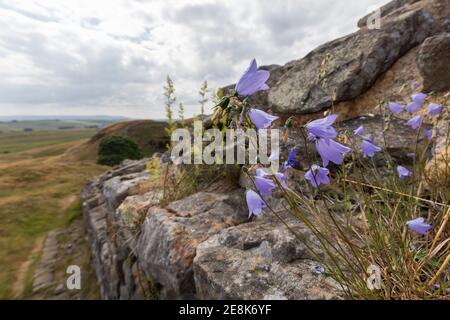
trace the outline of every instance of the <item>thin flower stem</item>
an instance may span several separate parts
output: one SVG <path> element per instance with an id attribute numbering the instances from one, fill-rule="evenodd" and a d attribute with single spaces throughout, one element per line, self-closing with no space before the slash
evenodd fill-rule
<path id="1" fill-rule="evenodd" d="M 302 216 L 298 216 L 301 220 L 313 233 L 321 244 L 322 248 L 325 250 L 340 274 L 341 279 L 345 282 L 347 287 L 350 287 L 346 280 L 344 273 L 339 264 L 335 259 L 333 254 L 329 251 L 328 246 L 323 242 L 323 238 L 336 252 L 340 253 L 340 251 L 333 247 L 332 243 L 329 243 L 327 238 L 320 234 L 320 233 L 314 226 L 310 221 Z M 325 261 L 312 249 L 304 238 L 299 235 L 278 215 L 271 207 L 264 198 L 260 195 L 267 207 L 295 237 L 306 246 L 309 251 L 320 261 L 322 261 L 322 264 L 326 265 Z M 286 191 L 277 180 L 276 182 L 279 186 L 282 191 L 287 195 L 288 203 L 290 198 Z M 254 181 L 251 177 L 247 171 L 247 175 L 251 180 L 257 191 L 257 189 Z M 295 208 L 295 204 L 290 204 L 291 208 Z M 348 294 L 352 296 L 352 292 L 347 292 Z M 351 268 L 352 264 L 348 261 L 348 263 Z M 341 285 L 344 292 L 346 291 L 342 285 Z M 342 257 L 346 259 L 344 254 Z"/>
<path id="2" fill-rule="evenodd" d="M 416 169 L 417 164 L 416 157 L 418 151 L 418 147 L 420 135 L 422 127 L 423 121 L 422 121 L 417 131 L 414 153 L 415 155 L 413 159 L 413 179 L 416 180 L 416 177 L 419 175 L 416 175 L 417 167 Z M 411 195 L 415 194 L 415 183 L 412 183 L 411 186 Z"/>
<path id="3" fill-rule="evenodd" d="M 338 246 L 339 250 L 335 247 L 334 246 L 326 236 L 322 235 L 320 231 L 310 222 L 305 218 L 303 216 L 299 217 L 301 218 L 303 217 L 302 221 L 314 232 L 316 236 L 319 240 L 324 248 L 326 249 L 326 247 L 321 239 L 322 237 L 326 243 L 336 252 L 337 252 L 347 264 L 348 266 L 353 272 L 361 281 L 365 282 L 365 281 L 355 269 L 353 263 L 349 260 L 348 259 L 345 254 L 345 250 L 342 247 L 338 241 L 336 244 Z M 286 193 L 286 198 L 290 200 L 289 194 L 287 194 L 283 187 L 282 191 Z M 299 197 L 295 193 L 291 193 L 291 195 L 298 198 Z M 296 208 L 295 204 L 290 204 L 292 209 Z M 335 257 L 330 253 L 329 253 L 330 257 Z M 364 272 L 365 272 L 365 268 L 362 268 Z M 324 202 L 325 204 L 325 199 Z"/>
<path id="4" fill-rule="evenodd" d="M 295 238 L 305 245 L 307 249 L 311 252 L 318 262 L 326 266 L 328 265 L 312 247 L 308 244 L 307 240 L 292 229 L 281 217 L 276 211 L 272 209 L 272 208 L 262 196 L 263 195 L 259 194 L 265 203 L 267 207 L 275 216 L 287 229 L 289 231 L 293 234 Z M 333 262 L 337 269 L 340 274 L 340 279 L 344 281 L 346 285 L 342 285 L 340 281 L 337 282 L 341 284 L 341 288 L 344 292 L 348 291 L 344 288 L 349 287 L 349 285 L 345 280 L 346 279 L 343 272 L 340 267 L 339 263 L 335 259 L 331 252 L 329 252 L 328 247 L 323 244 L 321 239 L 322 237 L 314 231 L 314 227 L 308 221 L 301 220 L 304 222 L 317 238 L 319 242 L 321 242 L 323 248 L 327 253 Z M 247 174 L 253 183 L 256 189 L 256 186 L 253 179 Z M 350 296 L 352 296 L 352 292 L 350 291 L 346 293 Z M 327 267 L 331 270 L 333 268 Z M 279 184 L 278 180 L 276 184 Z M 282 188 L 281 184 L 279 187 Z"/>
<path id="5" fill-rule="evenodd" d="M 324 200 L 324 203 L 327 210 L 327 212 L 330 217 L 330 218 L 340 234 L 343 239 L 347 244 L 355 257 L 364 273 L 367 275 L 366 272 L 365 268 L 361 261 L 359 256 L 356 252 L 354 248 L 354 244 L 347 238 L 337 222 L 334 217 L 328 205 L 326 200 L 323 196 L 320 187 L 318 187 L 319 192 Z"/>

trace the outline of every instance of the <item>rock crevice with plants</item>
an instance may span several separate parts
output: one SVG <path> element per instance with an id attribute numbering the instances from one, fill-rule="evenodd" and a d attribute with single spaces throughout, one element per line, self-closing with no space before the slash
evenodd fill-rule
<path id="1" fill-rule="evenodd" d="M 271 172 L 262 165 L 183 165 L 167 153 L 140 160 L 128 160 L 99 177 L 90 180 L 83 191 L 83 212 L 102 297 L 106 299 L 307 299 L 360 298 L 374 299 L 449 298 L 449 185 L 449 147 L 450 58 L 448 54 L 450 3 L 445 0 L 395 0 L 380 9 L 380 29 L 368 28 L 371 15 L 360 19 L 356 33 L 320 46 L 305 57 L 282 66 L 257 67 L 255 59 L 237 84 L 222 89 L 213 117 L 201 117 L 205 126 L 223 129 L 229 127 L 247 129 L 280 128 L 281 134 L 280 155 L 274 155 L 283 165 L 279 172 Z M 171 91 L 167 96 L 169 102 L 174 100 Z M 371 278 L 375 269 L 379 278 Z"/>

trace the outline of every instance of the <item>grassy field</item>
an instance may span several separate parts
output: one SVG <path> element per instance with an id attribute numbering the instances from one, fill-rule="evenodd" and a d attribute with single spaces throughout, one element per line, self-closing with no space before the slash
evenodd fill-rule
<path id="1" fill-rule="evenodd" d="M 7 132 L 22 132 L 26 129 L 34 131 L 65 130 L 73 129 L 77 129 L 100 128 L 106 126 L 112 123 L 111 121 L 103 120 L 43 120 L 29 121 L 23 120 L 25 121 L 0 121 L 0 132 L 6 133 Z"/>
<path id="2" fill-rule="evenodd" d="M 24 151 L 39 148 L 57 145 L 68 142 L 78 141 L 82 139 L 86 139 L 95 134 L 98 131 L 94 129 L 79 129 L 75 130 L 56 130 L 27 132 L 19 132 L 8 132 L 0 133 L 0 160 L 12 159 L 6 155 L 10 154 L 13 154 Z M 53 153 L 64 152 L 64 147 L 57 149 L 51 148 Z M 48 153 L 45 149 L 41 157 L 47 157 L 53 155 Z M 39 153 L 36 157 L 40 157 Z M 15 154 L 11 156 L 14 158 Z"/>
<path id="3" fill-rule="evenodd" d="M 40 253 L 36 249 L 50 230 L 66 226 L 75 218 L 80 215 L 79 204 L 79 192 L 87 179 L 104 171 L 105 167 L 97 166 L 94 161 L 72 161 L 64 155 L 67 150 L 75 148 L 97 131 L 85 129 L 81 130 L 66 130 L 0 133 L 0 299 L 23 297 L 23 292 L 14 292 L 18 281 L 31 281 L 30 270 L 33 266 L 35 258 Z M 23 287 L 30 287 L 28 282 Z"/>

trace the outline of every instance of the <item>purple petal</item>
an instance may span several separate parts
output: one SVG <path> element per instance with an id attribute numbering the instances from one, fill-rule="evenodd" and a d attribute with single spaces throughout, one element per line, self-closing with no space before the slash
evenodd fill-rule
<path id="1" fill-rule="evenodd" d="M 364 140 L 362 144 L 363 157 L 373 157 L 375 153 L 380 152 L 381 150 L 381 148 L 368 141 Z"/>
<path id="2" fill-rule="evenodd" d="M 251 74 L 256 72 L 258 70 L 257 65 L 256 59 L 254 58 L 253 58 L 250 63 L 249 67 L 248 68 L 244 73 L 244 77 L 247 74 Z"/>
<path id="3" fill-rule="evenodd" d="M 246 195 L 246 200 L 249 211 L 249 219 L 252 215 L 256 216 L 260 216 L 263 208 L 266 208 L 266 205 L 262 198 L 254 191 L 252 190 L 247 190 Z"/>
<path id="4" fill-rule="evenodd" d="M 433 131 L 432 129 L 428 129 L 424 131 L 424 135 L 428 140 L 432 140 L 433 136 Z"/>
<path id="5" fill-rule="evenodd" d="M 238 87 L 241 87 L 252 79 L 252 78 L 257 71 L 257 66 L 256 59 L 252 59 L 252 60 L 249 66 L 240 79 L 236 85 L 235 90 L 238 91 Z"/>
<path id="6" fill-rule="evenodd" d="M 261 110 L 255 109 L 250 109 L 249 114 L 250 119 L 257 129 L 263 129 L 267 128 L 271 125 L 273 121 L 274 121 L 280 118 L 279 117 L 271 115 Z"/>
<path id="7" fill-rule="evenodd" d="M 330 171 L 326 168 L 322 168 L 317 165 L 314 164 L 311 168 L 305 175 L 305 179 L 307 179 L 315 189 L 316 188 L 321 184 L 325 184 L 326 185 L 330 184 L 330 181 L 328 176 Z"/>
<path id="8" fill-rule="evenodd" d="M 297 167 L 300 163 L 297 159 L 297 155 L 295 147 L 294 149 L 293 147 L 290 151 L 287 162 L 287 165 L 290 167 Z"/>
<path id="9" fill-rule="evenodd" d="M 259 168 L 256 171 L 256 176 L 259 177 L 265 177 L 269 175 L 269 173 L 264 170 L 265 169 Z"/>
<path id="10" fill-rule="evenodd" d="M 260 70 L 255 73 L 250 77 L 246 77 L 245 81 L 241 81 L 236 88 L 239 95 L 244 96 L 250 96 L 260 91 L 264 91 L 269 89 L 268 85 L 265 83 L 270 76 L 270 72 L 265 70 Z"/>
<path id="11" fill-rule="evenodd" d="M 283 165 L 280 171 L 284 173 L 285 172 L 289 169 L 293 169 L 292 168 L 288 163 L 286 160 L 283 164 Z"/>
<path id="12" fill-rule="evenodd" d="M 273 175 L 276 177 L 276 178 L 280 183 L 283 188 L 287 188 L 287 181 L 285 175 L 282 173 L 278 172 Z M 263 178 L 268 176 L 271 175 L 271 174 L 267 172 L 263 169 L 260 168 L 256 170 L 256 177 L 263 177 Z"/>
<path id="13" fill-rule="evenodd" d="M 343 154 L 345 154 L 351 151 L 351 148 L 345 146 L 331 139 L 329 139 L 329 145 L 334 149 Z"/>
<path id="14" fill-rule="evenodd" d="M 362 126 L 358 127 L 355 131 L 354 129 L 354 134 L 359 136 L 363 136 L 365 133 L 364 128 L 365 127 Z"/>
<path id="15" fill-rule="evenodd" d="M 332 126 L 335 122 L 339 115 L 333 114 L 321 119 L 319 119 L 311 122 L 306 125 L 306 129 L 307 127 L 309 134 L 309 138 L 312 134 L 316 137 L 323 138 L 334 138 L 338 135 L 336 131 Z"/>
<path id="16" fill-rule="evenodd" d="M 323 167 L 327 167 L 330 161 L 338 165 L 342 164 L 344 155 L 352 150 L 351 149 L 338 143 L 331 139 L 318 139 L 316 142 L 316 148 L 323 161 Z"/>
<path id="17" fill-rule="evenodd" d="M 240 79 L 236 85 L 235 89 L 239 95 L 244 96 L 249 96 L 260 91 L 268 90 L 269 88 L 266 82 L 270 76 L 270 72 L 265 70 L 257 70 L 257 64 L 255 59 L 253 59 L 249 67 L 244 74 Z"/>
<path id="18" fill-rule="evenodd" d="M 412 101 L 414 102 L 421 107 L 425 101 L 427 97 L 427 94 L 423 93 L 416 93 L 418 94 L 413 94 L 411 97 Z"/>
<path id="19" fill-rule="evenodd" d="M 270 196 L 271 191 L 276 188 L 276 186 L 274 182 L 270 179 L 269 179 L 262 177 L 256 176 L 254 179 L 255 184 L 258 190 L 265 196 Z"/>
<path id="20" fill-rule="evenodd" d="M 414 220 L 411 220 L 406 223 L 411 231 L 413 231 L 421 235 L 426 235 L 428 232 L 432 227 L 430 224 L 425 223 L 425 219 L 421 217 Z"/>
<path id="21" fill-rule="evenodd" d="M 404 106 L 395 102 L 389 102 L 389 108 L 392 113 L 397 114 L 403 111 L 404 110 Z"/>
<path id="22" fill-rule="evenodd" d="M 407 112 L 412 113 L 419 111 L 421 107 L 422 106 L 417 103 L 413 101 L 414 102 L 411 102 L 407 105 L 406 110 Z"/>
<path id="23" fill-rule="evenodd" d="M 287 181 L 285 175 L 283 173 L 277 172 L 279 173 L 275 173 L 275 176 L 276 178 L 279 182 L 283 188 L 287 188 Z"/>
<path id="24" fill-rule="evenodd" d="M 412 176 L 412 174 L 409 170 L 402 166 L 398 166 L 397 168 L 397 172 L 400 179 L 402 180 L 408 177 Z"/>
<path id="25" fill-rule="evenodd" d="M 310 141 L 315 141 L 316 139 L 316 135 L 312 134 L 314 133 L 309 132 L 308 135 L 307 140 Z"/>
<path id="26" fill-rule="evenodd" d="M 315 120 L 309 123 L 308 123 L 307 127 L 320 126 L 332 126 L 335 122 L 339 116 L 338 114 L 331 114 L 326 117 L 321 119 L 319 119 Z"/>
<path id="27" fill-rule="evenodd" d="M 263 83 L 260 87 L 258 91 L 266 91 L 270 89 L 270 87 L 265 83 Z M 270 77 L 270 72 L 269 75 Z M 267 72 L 269 72 L 268 70 Z"/>
<path id="28" fill-rule="evenodd" d="M 412 118 L 408 121 L 406 123 L 407 126 L 409 126 L 414 129 L 418 129 L 421 125 L 423 120 L 423 117 L 419 115 Z"/>
<path id="29" fill-rule="evenodd" d="M 443 107 L 441 105 L 433 103 L 430 103 L 428 107 L 428 114 L 431 116 L 438 115 L 442 113 L 443 109 Z"/>

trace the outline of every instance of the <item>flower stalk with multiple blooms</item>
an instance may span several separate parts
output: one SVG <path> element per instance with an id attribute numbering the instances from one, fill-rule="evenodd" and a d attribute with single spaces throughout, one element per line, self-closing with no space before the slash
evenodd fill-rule
<path id="1" fill-rule="evenodd" d="M 308 140 L 315 142 L 316 150 L 322 161 L 323 168 L 313 163 L 304 176 L 315 189 L 322 184 L 326 185 L 330 184 L 329 171 L 328 167 L 330 163 L 341 165 L 346 154 L 352 149 L 333 140 L 339 135 L 333 126 L 339 115 L 331 114 L 324 118 L 309 122 L 306 126 Z M 266 82 L 270 76 L 270 72 L 263 70 L 259 70 L 255 59 L 253 59 L 249 66 L 236 85 L 234 97 L 224 97 L 219 105 L 221 115 L 229 109 L 232 98 L 241 97 L 243 101 L 239 100 L 244 106 L 236 103 L 241 115 L 240 119 L 245 118 L 245 111 L 252 124 L 258 129 L 268 129 L 278 117 L 255 108 L 250 108 L 246 111 L 247 98 L 256 93 L 270 89 Z M 427 95 L 423 93 L 419 93 L 411 95 L 411 101 L 405 106 L 395 102 L 389 102 L 389 109 L 394 114 L 398 114 L 404 111 L 414 113 L 420 110 L 427 99 Z M 373 135 L 365 136 L 364 126 L 360 126 L 353 133 L 362 139 L 361 147 L 363 158 L 372 157 L 383 149 L 375 145 Z M 277 187 L 271 179 L 267 178 L 268 174 L 260 172 L 254 178 L 255 185 L 262 196 L 270 196 L 271 191 Z M 247 190 L 247 201 L 249 208 L 250 216 L 261 214 L 262 209 L 266 207 L 261 197 L 252 190 Z M 293 147 L 290 152 L 288 158 L 283 167 L 283 171 L 289 168 L 295 168 L 299 163 L 296 157 L 296 151 Z M 423 119 L 422 115 L 416 115 L 405 123 L 413 129 L 419 129 L 422 125 Z M 444 108 L 440 105 L 431 102 L 428 108 L 428 115 L 433 116 L 439 115 Z M 401 180 L 412 176 L 412 172 L 402 166 L 397 166 L 397 174 Z M 278 172 L 273 175 L 286 186 L 286 178 L 282 172 Z M 427 129 L 425 136 L 431 140 L 432 131 Z"/>
<path id="2" fill-rule="evenodd" d="M 341 136 L 336 128 L 338 114 L 328 114 L 322 118 L 312 121 L 297 129 L 303 134 L 305 145 L 292 147 L 280 171 L 275 172 L 259 167 L 251 177 L 254 186 L 246 191 L 246 200 L 250 218 L 259 218 L 266 212 L 274 212 L 268 204 L 268 200 L 278 189 L 277 197 L 281 197 L 285 208 L 291 212 L 310 229 L 321 245 L 320 251 L 325 253 L 330 260 L 324 259 L 319 253 L 314 256 L 326 267 L 323 273 L 331 274 L 342 286 L 342 290 L 351 296 L 356 292 L 360 295 L 369 297 L 379 294 L 364 290 L 366 268 L 371 264 L 382 264 L 385 271 L 384 277 L 390 281 L 380 296 L 389 296 L 406 285 L 389 276 L 390 268 L 403 269 L 407 260 L 418 275 L 425 274 L 424 265 L 429 266 L 430 258 L 420 250 L 429 250 L 430 246 L 417 248 L 424 257 L 416 267 L 414 257 L 417 253 L 408 253 L 415 244 L 415 239 L 433 239 L 433 243 L 437 242 L 440 236 L 435 227 L 439 222 L 423 212 L 422 203 L 439 203 L 421 198 L 416 188 L 410 188 L 421 180 L 416 169 L 418 149 L 408 155 L 414 162 L 413 170 L 395 163 L 382 147 L 380 140 L 375 141 L 374 133 L 361 126 L 351 133 L 352 149 L 348 145 L 348 136 Z M 259 69 L 254 58 L 248 68 L 237 83 L 234 91 L 220 99 L 213 116 L 214 125 L 226 127 L 268 129 L 281 119 L 275 116 L 250 105 L 249 97 L 259 92 L 269 90 L 268 81 L 271 72 Z M 386 105 L 390 113 L 386 119 L 409 114 L 404 124 L 419 132 L 426 124 L 426 119 L 439 117 L 445 109 L 441 104 L 428 103 L 427 115 L 420 113 L 430 96 L 416 92 L 408 103 L 390 102 Z M 288 181 L 288 174 L 306 168 L 302 180 Z M 293 183 L 301 189 L 309 185 L 311 194 L 299 193 L 290 188 Z M 425 128 L 422 136 L 432 142 L 434 133 L 433 129 Z M 382 173 L 372 158 L 387 161 Z M 316 212 L 317 220 L 312 220 L 304 211 Z M 294 128 L 291 117 L 285 124 L 286 130 Z M 346 213 L 342 215 L 336 213 L 338 207 L 344 207 Z M 279 158 L 279 154 L 274 154 L 269 157 L 273 162 Z M 329 218 L 330 226 L 323 223 L 325 216 Z M 334 186 L 334 181 L 342 183 L 340 187 Z M 352 161 L 345 161 L 348 156 L 352 154 Z M 430 247 L 436 250 L 436 244 Z M 319 198 L 321 205 L 316 205 Z M 355 176 L 362 180 L 357 182 Z M 433 211 L 438 207 L 430 207 Z M 314 253 L 314 245 L 310 249 Z M 407 251 L 408 256 L 402 256 Z M 412 191 L 406 192 L 409 187 Z"/>

